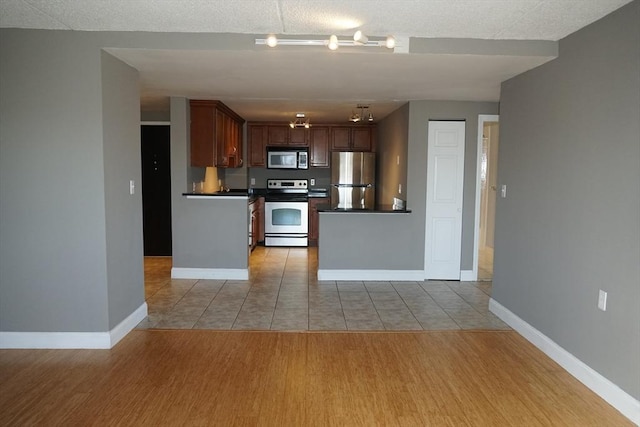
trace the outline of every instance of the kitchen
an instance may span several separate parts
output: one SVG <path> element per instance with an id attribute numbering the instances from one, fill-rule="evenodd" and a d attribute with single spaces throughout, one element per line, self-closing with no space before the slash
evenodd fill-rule
<path id="1" fill-rule="evenodd" d="M 189 141 L 190 159 L 187 171 L 190 177 L 181 196 L 198 205 L 189 206 L 190 215 L 197 215 L 195 206 L 209 208 L 214 221 L 204 220 L 192 222 L 201 233 L 200 224 L 206 223 L 208 231 L 218 223 L 225 229 L 210 241 L 219 241 L 222 235 L 227 245 L 239 251 L 224 262 L 220 256 L 212 256 L 210 264 L 205 258 L 194 254 L 183 262 L 181 257 L 174 253 L 174 267 L 171 275 L 176 278 L 198 278 L 243 279 L 248 277 L 248 265 L 237 260 L 248 260 L 248 254 L 258 242 L 267 246 L 318 246 L 319 217 L 323 212 L 355 213 L 409 213 L 398 198 L 377 205 L 375 190 L 377 132 L 372 113 L 360 123 L 313 123 L 301 113 L 289 123 L 251 122 L 244 126 L 244 120 L 220 101 L 190 100 L 188 109 L 190 114 Z M 245 224 L 237 220 L 239 211 L 248 203 L 249 207 Z M 244 241 L 248 233 L 249 239 L 248 249 L 236 244 Z M 179 235 L 174 251 L 180 252 Z M 216 251 L 209 247 L 197 253 Z M 394 200 L 400 203 L 392 206 Z M 358 185 L 361 178 L 366 180 Z M 236 213 L 226 212 L 227 208 Z"/>

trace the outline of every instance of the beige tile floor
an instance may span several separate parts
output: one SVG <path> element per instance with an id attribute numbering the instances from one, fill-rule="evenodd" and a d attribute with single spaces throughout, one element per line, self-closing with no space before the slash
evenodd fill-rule
<path id="1" fill-rule="evenodd" d="M 148 317 L 137 326 L 142 329 L 282 330 L 289 331 L 314 330 L 361 330 L 374 331 L 393 330 L 510 329 L 507 325 L 487 310 L 492 282 L 446 282 L 442 281 L 404 282 L 318 281 L 316 276 L 317 268 L 317 248 L 273 248 L 257 247 L 252 254 L 250 261 L 250 277 L 249 281 L 213 280 L 170 280 L 171 258 L 145 258 L 145 289 L 148 306 Z"/>

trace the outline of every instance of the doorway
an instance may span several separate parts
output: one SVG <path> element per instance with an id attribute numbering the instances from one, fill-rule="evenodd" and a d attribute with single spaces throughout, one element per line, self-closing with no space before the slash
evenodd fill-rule
<path id="1" fill-rule="evenodd" d="M 170 125 L 141 125 L 142 187 L 144 256 L 172 256 L 171 201 Z"/>
<path id="2" fill-rule="evenodd" d="M 498 182 L 497 178 L 498 172 L 499 116 L 479 116 L 478 165 L 476 215 L 476 233 L 475 258 L 476 281 L 491 281 L 493 277 L 494 241 L 496 202 Z"/>

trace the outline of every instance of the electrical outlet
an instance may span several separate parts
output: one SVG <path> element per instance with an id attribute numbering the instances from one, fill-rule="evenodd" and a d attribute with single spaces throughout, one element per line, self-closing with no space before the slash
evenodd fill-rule
<path id="1" fill-rule="evenodd" d="M 130 185 L 129 187 L 130 195 L 134 195 L 135 193 L 135 182 L 134 180 L 130 180 Z"/>
<path id="2" fill-rule="evenodd" d="M 603 311 L 606 311 L 607 299 L 607 292 L 603 291 L 604 290 L 599 290 L 598 303 L 598 308 Z"/>
<path id="3" fill-rule="evenodd" d="M 507 192 L 507 186 L 503 184 L 502 186 L 501 184 L 501 198 L 506 198 Z"/>
<path id="4" fill-rule="evenodd" d="M 251 185 L 255 185 L 256 183 L 256 182 L 255 178 L 251 178 Z"/>
<path id="5" fill-rule="evenodd" d="M 311 178 L 310 180 L 310 184 L 311 186 L 315 186 L 315 178 Z"/>

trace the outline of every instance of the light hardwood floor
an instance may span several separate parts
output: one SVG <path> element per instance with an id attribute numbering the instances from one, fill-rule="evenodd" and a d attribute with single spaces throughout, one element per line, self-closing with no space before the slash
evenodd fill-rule
<path id="1" fill-rule="evenodd" d="M 0 350 L 0 426 L 108 426 L 327 426 L 623 426 L 631 424 L 611 407 L 513 331 L 325 332 L 222 331 L 200 330 L 134 330 L 111 350 Z"/>

